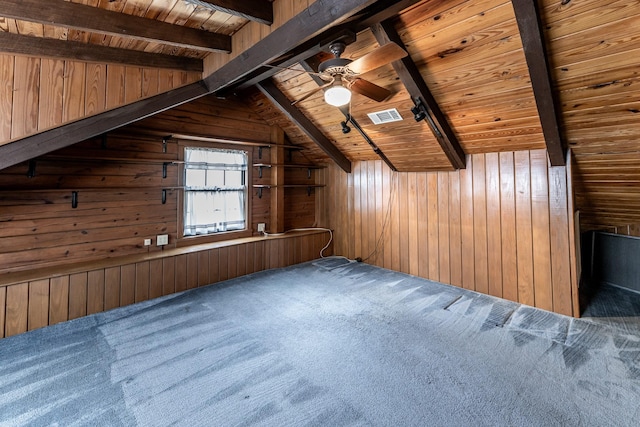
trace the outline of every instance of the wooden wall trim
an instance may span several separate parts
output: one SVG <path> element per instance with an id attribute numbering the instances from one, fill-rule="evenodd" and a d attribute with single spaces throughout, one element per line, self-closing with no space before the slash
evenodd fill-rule
<path id="1" fill-rule="evenodd" d="M 266 238 L 252 238 L 168 251 L 151 258 L 123 258 L 110 265 L 87 264 L 80 270 L 70 269 L 63 273 L 46 276 L 36 274 L 19 282 L 0 286 L 0 339 L 38 328 L 185 290 L 207 285 L 272 268 L 280 268 L 316 259 L 327 241 L 328 232 L 314 232 L 294 233 Z M 332 253 L 330 247 L 325 255 Z"/>
<path id="2" fill-rule="evenodd" d="M 249 237 L 167 249 L 161 251 L 130 255 L 103 259 L 99 261 L 84 262 L 15 272 L 0 273 L 0 288 L 24 282 L 29 282 L 99 269 L 106 269 L 122 265 L 146 262 L 183 255 L 187 255 L 203 251 L 253 243 L 295 238 L 328 233 L 324 230 L 314 230 L 296 231 L 278 235 Z"/>

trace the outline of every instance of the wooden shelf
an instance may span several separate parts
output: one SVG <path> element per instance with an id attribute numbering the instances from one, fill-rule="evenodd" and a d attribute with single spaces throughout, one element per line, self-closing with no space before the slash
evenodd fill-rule
<path id="1" fill-rule="evenodd" d="M 325 166 L 312 165 L 298 164 L 278 164 L 260 163 L 256 163 L 251 166 L 258 168 L 259 174 L 259 178 L 262 178 L 262 169 L 265 168 L 280 167 L 292 169 L 308 169 L 308 175 L 309 180 L 311 177 L 311 171 L 313 170 L 325 168 Z"/>
<path id="2" fill-rule="evenodd" d="M 58 155 L 52 155 L 50 154 L 34 159 L 34 161 L 58 160 L 67 161 L 75 161 L 98 162 L 104 162 L 102 161 L 111 162 L 129 163 L 138 164 L 156 164 L 161 165 L 166 164 L 175 165 L 185 163 L 181 160 L 171 159 L 132 158 L 110 157 L 86 157 L 80 156 Z"/>
<path id="3" fill-rule="evenodd" d="M 325 187 L 325 184 L 288 184 L 277 186 L 279 185 L 261 184 L 256 184 L 251 187 L 258 189 L 258 197 L 261 198 L 263 189 L 268 189 L 280 187 L 283 188 L 306 188 L 309 196 L 313 188 Z"/>

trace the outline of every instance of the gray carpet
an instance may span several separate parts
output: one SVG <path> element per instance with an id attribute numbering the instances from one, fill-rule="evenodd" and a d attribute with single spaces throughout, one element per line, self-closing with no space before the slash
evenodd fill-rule
<path id="1" fill-rule="evenodd" d="M 366 425 L 381 426 L 625 426 L 638 425 L 640 402 L 640 327 L 603 322 L 597 317 L 577 320 L 340 258 L 328 258 L 283 269 L 266 271 L 215 285 L 83 318 L 0 341 L 0 425 L 44 425 L 237 426 Z"/>

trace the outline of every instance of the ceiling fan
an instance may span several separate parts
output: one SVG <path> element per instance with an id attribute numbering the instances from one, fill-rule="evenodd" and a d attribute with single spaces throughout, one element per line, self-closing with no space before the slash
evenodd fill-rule
<path id="1" fill-rule="evenodd" d="M 318 68 L 318 73 L 314 73 L 327 83 L 307 93 L 291 104 L 295 104 L 308 98 L 321 90 L 325 90 L 324 96 L 325 102 L 331 105 L 340 107 L 349 103 L 351 98 L 351 91 L 358 93 L 376 101 L 381 102 L 390 96 L 390 91 L 358 76 L 404 57 L 408 55 L 406 51 L 395 43 L 391 42 L 381 46 L 369 53 L 355 60 L 340 58 L 346 47 L 345 41 L 334 41 L 329 46 L 329 50 L 335 57 L 321 62 Z"/>

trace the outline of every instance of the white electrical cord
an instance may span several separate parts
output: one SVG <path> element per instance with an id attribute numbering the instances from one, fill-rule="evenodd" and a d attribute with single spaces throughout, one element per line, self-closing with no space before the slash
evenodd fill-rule
<path id="1" fill-rule="evenodd" d="M 329 247 L 332 242 L 333 238 L 333 234 L 332 230 L 328 228 L 316 227 L 311 227 L 307 228 L 299 228 L 288 230 L 284 232 L 280 233 L 273 233 L 261 232 L 265 237 L 276 236 L 284 235 L 288 233 L 300 231 L 328 231 L 330 234 L 330 238 L 328 242 L 321 250 L 319 255 L 322 259 L 326 257 L 322 253 Z"/>

